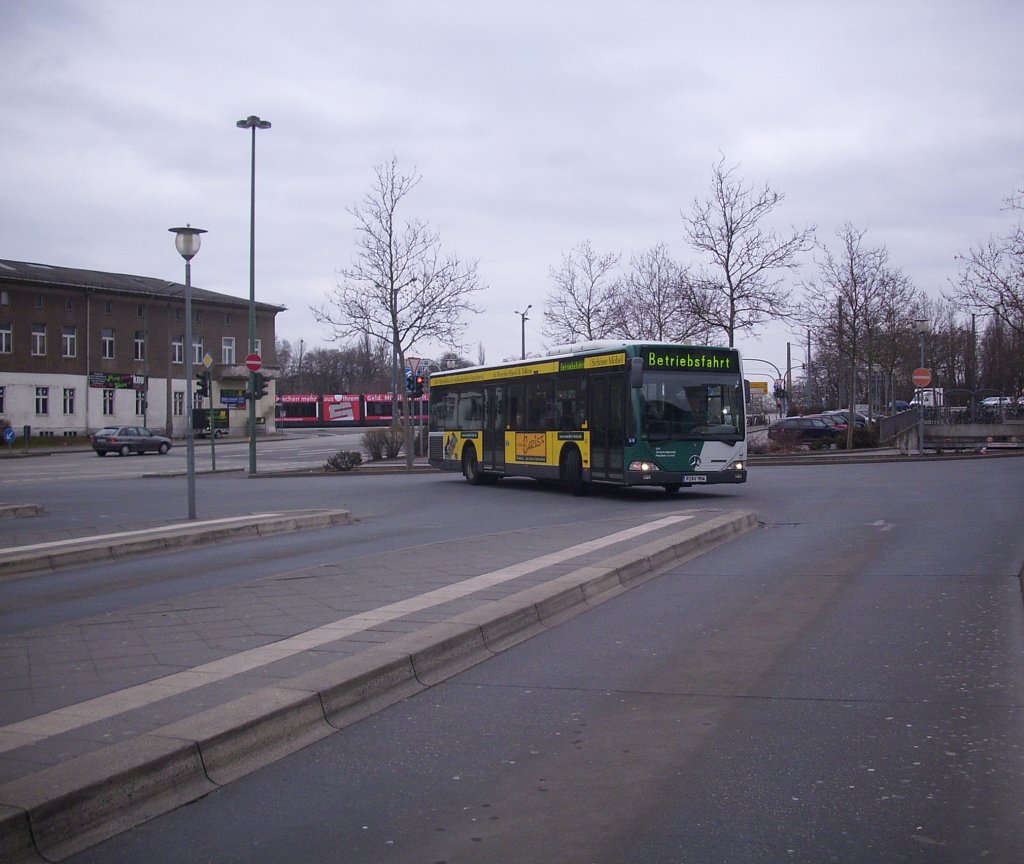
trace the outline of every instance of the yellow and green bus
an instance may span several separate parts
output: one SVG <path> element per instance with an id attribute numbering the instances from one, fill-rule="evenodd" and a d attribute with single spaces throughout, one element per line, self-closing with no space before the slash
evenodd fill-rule
<path id="1" fill-rule="evenodd" d="M 635 343 L 598 341 L 559 348 L 548 357 L 432 373 L 429 380 L 430 400 L 429 463 L 437 468 L 460 471 L 471 485 L 491 482 L 503 477 L 527 477 L 558 481 L 574 495 L 584 494 L 592 483 L 663 486 L 670 494 L 688 486 L 746 482 L 745 394 L 740 355 L 732 348 L 663 343 Z"/>

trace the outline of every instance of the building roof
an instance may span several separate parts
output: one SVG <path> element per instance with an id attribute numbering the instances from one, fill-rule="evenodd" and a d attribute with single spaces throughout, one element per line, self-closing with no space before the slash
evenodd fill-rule
<path id="1" fill-rule="evenodd" d="M 183 284 L 162 279 L 125 274 L 103 272 L 43 264 L 0 259 L 0 284 L 27 284 L 50 288 L 95 289 L 121 294 L 151 298 L 155 296 L 170 299 L 182 296 L 185 289 Z M 248 308 L 248 299 L 203 289 L 192 286 L 191 293 L 194 300 Z M 264 311 L 278 313 L 284 311 L 287 307 L 257 301 L 256 308 Z"/>

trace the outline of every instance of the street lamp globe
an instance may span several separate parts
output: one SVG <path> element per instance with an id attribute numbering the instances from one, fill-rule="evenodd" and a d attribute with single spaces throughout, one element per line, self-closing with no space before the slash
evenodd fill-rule
<path id="1" fill-rule="evenodd" d="M 171 232 L 176 234 L 175 243 L 176 248 L 179 253 L 186 261 L 190 261 L 199 251 L 201 244 L 201 234 L 207 233 L 205 229 L 192 228 L 189 224 L 184 227 L 178 227 L 167 229 Z"/>

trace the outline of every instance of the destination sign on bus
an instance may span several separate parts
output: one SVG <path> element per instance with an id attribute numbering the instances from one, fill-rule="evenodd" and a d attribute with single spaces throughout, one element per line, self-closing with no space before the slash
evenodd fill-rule
<path id="1" fill-rule="evenodd" d="M 732 350 L 719 348 L 650 346 L 642 348 L 642 358 L 645 369 L 686 370 L 717 372 L 739 372 L 738 354 Z"/>

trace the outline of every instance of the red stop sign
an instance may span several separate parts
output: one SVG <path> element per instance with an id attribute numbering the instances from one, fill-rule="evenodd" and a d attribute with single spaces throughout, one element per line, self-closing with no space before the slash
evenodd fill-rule
<path id="1" fill-rule="evenodd" d="M 245 362 L 246 366 L 249 371 L 256 372 L 262 368 L 262 360 L 259 354 L 252 353 L 252 354 L 247 355 Z"/>
<path id="2" fill-rule="evenodd" d="M 921 388 L 927 387 L 931 383 L 932 377 L 931 372 L 929 369 L 921 367 L 914 370 L 912 374 L 912 380 L 915 386 Z"/>

